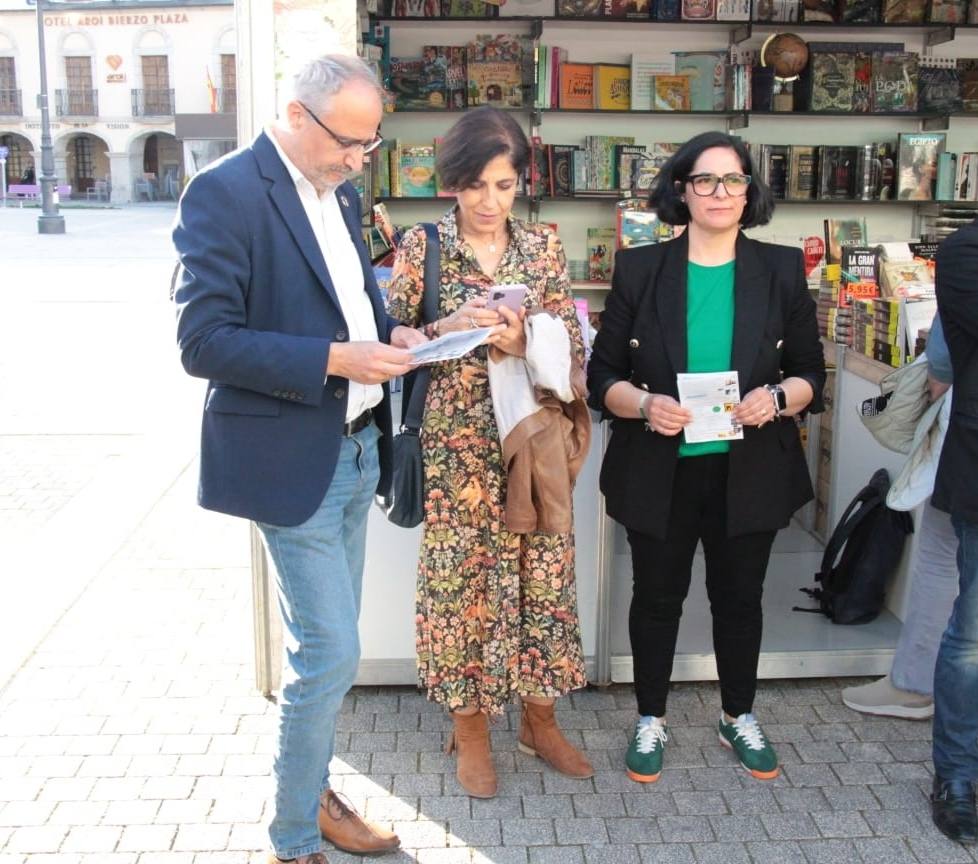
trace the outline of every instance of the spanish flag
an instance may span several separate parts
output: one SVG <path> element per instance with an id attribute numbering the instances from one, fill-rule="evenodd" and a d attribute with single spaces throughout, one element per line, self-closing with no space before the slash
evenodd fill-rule
<path id="1" fill-rule="evenodd" d="M 210 113 L 218 113 L 219 109 L 218 102 L 218 93 L 210 75 L 209 67 L 205 67 L 206 75 L 206 82 L 209 95 Z"/>

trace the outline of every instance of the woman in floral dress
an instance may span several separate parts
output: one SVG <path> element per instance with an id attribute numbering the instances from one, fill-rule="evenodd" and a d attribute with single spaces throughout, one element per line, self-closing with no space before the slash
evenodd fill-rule
<path id="1" fill-rule="evenodd" d="M 466 112 L 439 145 L 437 168 L 443 186 L 456 194 L 456 206 L 439 221 L 440 265 L 439 319 L 425 328 L 431 338 L 454 330 L 495 326 L 490 342 L 463 358 L 432 367 L 422 431 L 426 498 L 417 595 L 417 650 L 420 687 L 451 712 L 455 728 L 448 749 L 456 751 L 460 784 L 474 797 L 492 797 L 497 787 L 490 751 L 488 721 L 518 695 L 523 703 L 519 746 L 569 776 L 587 778 L 594 773 L 586 758 L 563 737 L 554 720 L 554 699 L 586 684 L 576 598 L 573 534 L 509 533 L 505 524 L 506 477 L 486 368 L 489 351 L 521 356 L 525 353 L 524 310 L 542 306 L 565 321 L 578 362 L 583 362 L 583 347 L 560 241 L 549 227 L 516 219 L 511 213 L 520 175 L 526 170 L 530 154 L 526 136 L 511 115 L 491 107 Z M 421 326 L 425 233 L 417 226 L 406 233 L 397 254 L 389 294 L 389 314 L 412 326 Z M 486 308 L 489 287 L 501 283 L 525 283 L 529 289 L 520 313 Z"/>

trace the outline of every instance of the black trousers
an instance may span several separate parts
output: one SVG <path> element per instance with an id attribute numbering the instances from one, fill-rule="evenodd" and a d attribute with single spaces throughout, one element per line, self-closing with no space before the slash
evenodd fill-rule
<path id="1" fill-rule="evenodd" d="M 698 540 L 703 542 L 706 568 L 706 584 L 713 621 L 713 641 L 720 683 L 723 710 L 733 717 L 751 711 L 756 691 L 757 667 L 762 633 L 762 590 L 775 531 L 748 534 L 731 538 L 727 537 L 727 453 L 679 458 L 674 480 L 670 517 L 665 541 L 630 529 L 628 533 L 633 569 L 633 588 L 629 624 L 638 710 L 641 715 L 664 716 L 681 614 L 690 583 L 692 564 Z"/>

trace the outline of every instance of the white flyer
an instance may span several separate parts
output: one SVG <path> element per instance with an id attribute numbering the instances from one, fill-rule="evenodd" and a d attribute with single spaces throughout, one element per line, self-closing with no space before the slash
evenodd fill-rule
<path id="1" fill-rule="evenodd" d="M 422 365 L 456 359 L 463 357 L 485 341 L 492 331 L 493 327 L 485 327 L 451 332 L 429 341 L 408 349 L 413 356 L 412 365 Z"/>
<path id="2" fill-rule="evenodd" d="M 740 403 L 740 392 L 738 374 L 735 370 L 711 373 L 677 373 L 679 400 L 682 406 L 692 412 L 694 418 L 684 429 L 685 443 L 698 443 L 716 441 L 725 441 L 743 438 L 743 427 L 733 417 L 734 408 Z"/>

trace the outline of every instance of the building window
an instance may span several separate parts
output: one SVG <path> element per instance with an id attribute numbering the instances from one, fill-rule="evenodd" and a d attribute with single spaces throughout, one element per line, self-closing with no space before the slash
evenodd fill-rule
<path id="1" fill-rule="evenodd" d="M 58 112 L 76 116 L 95 116 L 97 112 L 95 103 L 92 74 L 92 64 L 90 56 L 70 56 L 65 58 L 65 65 L 67 89 L 65 110 Z"/>
<path id="2" fill-rule="evenodd" d="M 232 54 L 220 54 L 221 72 L 220 110 L 224 113 L 231 113 L 236 111 L 236 56 Z"/>
<path id="3" fill-rule="evenodd" d="M 12 184 L 35 182 L 33 167 L 26 159 L 19 136 L 4 135 L 0 137 L 0 145 L 8 148 L 8 155 L 6 161 L 6 173 L 8 186 Z"/>
<path id="4" fill-rule="evenodd" d="M 22 112 L 21 105 L 20 92 L 17 88 L 16 80 L 15 63 L 13 57 L 0 57 L 0 116 L 21 116 Z"/>
<path id="5" fill-rule="evenodd" d="M 92 139 L 86 135 L 77 135 L 72 142 L 74 156 L 76 184 L 82 192 L 93 184 L 95 175 Z"/>

